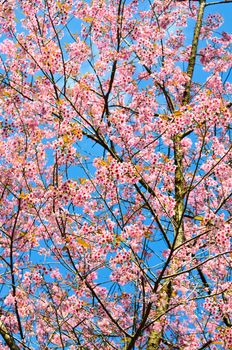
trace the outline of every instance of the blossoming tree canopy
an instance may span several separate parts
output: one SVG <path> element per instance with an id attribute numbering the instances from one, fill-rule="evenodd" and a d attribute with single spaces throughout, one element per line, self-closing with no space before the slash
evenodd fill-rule
<path id="1" fill-rule="evenodd" d="M 232 38 L 222 14 L 232 10 L 231 1 L 123 0 L 34 0 L 4 0 L 0 6 L 1 50 L 0 71 L 0 134 L 0 282 L 1 286 L 0 345 L 1 350 L 76 349 L 93 350 L 182 349 L 232 349 L 231 216 L 232 160 L 231 141 L 231 47 Z"/>

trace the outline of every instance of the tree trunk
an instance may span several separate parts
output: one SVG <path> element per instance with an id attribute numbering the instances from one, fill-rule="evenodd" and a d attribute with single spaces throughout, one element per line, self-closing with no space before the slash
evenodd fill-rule
<path id="1" fill-rule="evenodd" d="M 184 242 L 184 227 L 183 223 L 184 207 L 184 200 L 186 192 L 183 170 L 183 152 L 181 144 L 182 136 L 183 135 L 179 134 L 174 137 L 174 156 L 176 168 L 175 171 L 175 211 L 174 220 L 175 222 L 173 247 L 174 249 L 182 243 Z M 189 103 L 191 98 L 190 94 L 193 75 L 196 59 L 197 50 L 204 12 L 206 1 L 204 0 L 200 0 L 200 4 L 196 23 L 194 33 L 187 71 L 189 79 L 184 91 L 182 104 L 185 105 Z M 159 298 L 159 307 L 157 308 L 156 317 L 164 314 L 167 312 L 172 292 L 172 284 L 170 280 L 167 280 L 163 286 L 162 293 Z M 163 333 L 163 328 L 159 331 L 152 331 L 148 341 L 147 350 L 154 350 L 159 349 Z"/>

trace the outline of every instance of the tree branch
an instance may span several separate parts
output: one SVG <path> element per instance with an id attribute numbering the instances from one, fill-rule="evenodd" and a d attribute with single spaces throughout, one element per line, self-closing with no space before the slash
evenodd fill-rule
<path id="1" fill-rule="evenodd" d="M 11 350 L 20 350 L 20 349 L 16 344 L 14 338 L 8 331 L 6 327 L 2 321 L 0 319 L 0 333 L 6 343 Z"/>

